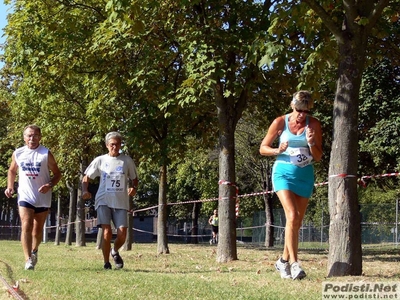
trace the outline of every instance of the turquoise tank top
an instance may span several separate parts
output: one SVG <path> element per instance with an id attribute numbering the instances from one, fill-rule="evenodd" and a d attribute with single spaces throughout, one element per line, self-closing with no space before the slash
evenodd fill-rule
<path id="1" fill-rule="evenodd" d="M 291 148 L 308 148 L 308 145 L 306 137 L 306 130 L 305 130 L 299 135 L 293 134 L 290 130 L 288 125 L 289 119 L 289 115 L 288 113 L 285 117 L 284 129 L 279 139 L 279 143 L 282 143 L 288 141 L 288 147 Z M 279 161 L 290 163 L 290 156 L 287 149 L 286 151 L 278 155 L 276 160 Z M 309 118 L 307 115 L 306 120 L 306 126 L 308 126 L 309 122 Z"/>

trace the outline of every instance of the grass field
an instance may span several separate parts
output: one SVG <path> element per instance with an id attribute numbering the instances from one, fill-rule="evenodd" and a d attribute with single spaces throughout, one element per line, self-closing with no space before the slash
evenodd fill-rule
<path id="1" fill-rule="evenodd" d="M 20 295 L 25 299 L 145 299 L 302 299 L 306 300 L 321 299 L 322 281 L 360 281 L 377 282 L 400 281 L 399 249 L 391 248 L 366 249 L 363 258 L 363 276 L 349 277 L 326 278 L 327 250 L 314 250 L 300 251 L 299 257 L 308 277 L 300 281 L 285 280 L 280 278 L 278 273 L 274 269 L 274 264 L 281 253 L 280 249 L 269 250 L 242 245 L 238 245 L 238 260 L 227 263 L 216 263 L 216 246 L 183 244 L 169 244 L 171 254 L 156 256 L 156 244 L 133 244 L 131 251 L 120 251 L 126 266 L 121 270 L 104 270 L 101 251 L 95 249 L 95 244 L 89 242 L 86 247 L 80 247 L 60 245 L 56 246 L 51 243 L 41 244 L 39 252 L 39 261 L 34 271 L 25 271 L 21 244 L 17 241 L 1 241 L 0 274 L 10 286 L 18 282 Z M 4 284 L 1 289 L 0 299 L 11 299 Z"/>

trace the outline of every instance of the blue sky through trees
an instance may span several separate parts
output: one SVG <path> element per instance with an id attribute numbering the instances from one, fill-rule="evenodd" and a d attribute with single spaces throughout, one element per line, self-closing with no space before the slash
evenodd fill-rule
<path id="1" fill-rule="evenodd" d="M 2 45 L 3 44 L 5 40 L 3 28 L 7 25 L 7 15 L 9 12 L 9 6 L 6 6 L 3 1 L 4 0 L 0 0 L 0 30 L 1 28 L 0 35 L 0 45 Z M 1 46 L 0 49 L 0 53 L 3 53 L 3 50 Z M 0 68 L 2 64 L 3 63 L 0 63 Z"/>

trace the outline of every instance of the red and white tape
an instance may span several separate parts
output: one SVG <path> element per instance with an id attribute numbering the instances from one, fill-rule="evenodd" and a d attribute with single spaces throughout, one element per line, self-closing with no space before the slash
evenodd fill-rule
<path id="1" fill-rule="evenodd" d="M 342 177 L 340 178 L 354 177 L 358 177 L 355 175 L 351 175 L 344 173 L 340 173 L 342 174 L 329 175 L 329 178 Z"/>
<path id="2" fill-rule="evenodd" d="M 386 177 L 399 176 L 400 174 L 400 172 L 391 172 L 393 173 L 389 173 L 374 175 L 360 176 L 362 177 L 358 179 L 358 184 L 359 184 L 364 187 L 366 187 L 366 184 L 365 179 L 378 178 Z M 352 178 L 357 177 L 356 175 L 352 175 L 344 173 L 340 174 L 332 175 L 328 176 L 331 178 L 337 177 L 346 178 Z"/>
<path id="3" fill-rule="evenodd" d="M 239 216 L 239 198 L 258 196 L 271 193 L 274 193 L 274 191 L 265 191 L 239 195 L 239 190 L 236 184 L 234 184 L 228 181 L 223 180 L 219 180 L 219 184 L 234 186 L 236 189 L 236 215 Z M 396 176 L 400 176 L 400 172 L 392 172 L 394 173 L 389 173 L 377 175 L 373 175 L 363 176 L 358 180 L 360 185 L 365 187 L 366 185 L 365 179 L 376 178 Z M 216 201 L 226 199 L 224 198 L 208 198 L 210 199 L 194 200 L 187 201 L 181 202 L 169 203 L 166 205 L 177 205 L 204 202 Z M 334 177 L 343 178 L 354 178 L 358 176 L 344 173 L 339 173 L 341 174 L 329 175 L 329 178 L 336 178 Z M 129 211 L 132 213 L 149 210 L 149 209 L 153 209 L 158 207 L 158 205 L 149 208 L 145 208 L 137 210 Z M 330 183 L 327 181 L 323 182 L 314 184 L 315 187 L 327 185 Z"/>
<path id="4" fill-rule="evenodd" d="M 19 294 L 19 287 L 18 280 L 15 285 L 11 286 L 5 279 L 5 277 L 4 279 L 0 273 L 0 281 L 2 281 L 6 290 L 7 290 L 8 294 L 14 298 L 15 299 L 21 300 L 25 299 Z M 7 299 L 9 298 L 8 296 Z"/>
<path id="5" fill-rule="evenodd" d="M 400 174 L 400 172 L 394 172 L 392 173 L 388 173 L 379 175 L 363 176 L 362 175 L 361 179 L 372 178 L 388 177 L 395 176 L 399 176 Z"/>

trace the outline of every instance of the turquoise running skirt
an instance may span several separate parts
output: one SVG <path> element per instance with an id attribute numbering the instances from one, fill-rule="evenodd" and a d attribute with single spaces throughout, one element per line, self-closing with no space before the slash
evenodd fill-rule
<path id="1" fill-rule="evenodd" d="M 275 161 L 272 171 L 272 181 L 274 192 L 277 192 L 281 190 L 289 190 L 302 197 L 310 198 L 312 194 L 314 186 L 314 169 L 313 164 L 308 165 L 302 168 L 297 166 L 290 163 L 279 161 Z"/>

